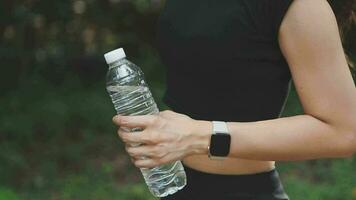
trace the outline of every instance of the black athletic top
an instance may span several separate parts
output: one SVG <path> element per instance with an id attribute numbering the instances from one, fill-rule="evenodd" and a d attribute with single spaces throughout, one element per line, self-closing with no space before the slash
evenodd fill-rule
<path id="1" fill-rule="evenodd" d="M 292 0 L 166 0 L 166 4 L 159 19 L 157 35 L 159 50 L 162 59 L 167 68 L 167 88 L 164 98 L 165 103 L 175 111 L 187 114 L 196 119 L 234 121 L 253 121 L 276 118 L 279 116 L 288 92 L 291 78 L 289 68 L 281 52 L 278 42 L 278 31 L 283 18 Z"/>

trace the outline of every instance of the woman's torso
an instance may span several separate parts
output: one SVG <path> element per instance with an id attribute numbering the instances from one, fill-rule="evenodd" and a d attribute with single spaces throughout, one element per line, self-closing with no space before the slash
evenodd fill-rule
<path id="1" fill-rule="evenodd" d="M 160 54 L 164 63 L 167 67 L 167 88 L 164 99 L 167 105 L 177 112 L 184 113 L 196 119 L 246 122 L 278 118 L 281 111 L 289 90 L 290 72 L 287 64 L 281 52 L 278 44 L 279 10 L 275 14 L 269 0 L 167 0 L 159 20 L 157 36 Z M 274 166 L 274 162 L 248 160 L 229 158 L 223 161 L 214 161 L 205 156 L 192 156 L 184 159 L 184 164 L 194 169 L 205 172 L 220 174 L 248 174 L 272 170 Z M 281 0 L 274 2 L 283 6 Z"/>

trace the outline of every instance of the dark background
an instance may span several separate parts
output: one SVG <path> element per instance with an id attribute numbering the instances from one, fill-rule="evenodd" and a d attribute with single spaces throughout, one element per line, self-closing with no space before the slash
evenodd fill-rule
<path id="1" fill-rule="evenodd" d="M 145 73 L 147 81 L 161 109 L 165 108 L 161 101 L 162 94 L 164 90 L 164 70 L 154 45 L 155 25 L 162 3 L 158 0 L 0 0 L 0 164 L 0 200 L 119 200 L 146 200 L 153 199 L 149 193 L 138 170 L 132 165 L 124 152 L 122 144 L 117 137 L 115 128 L 110 121 L 115 112 L 105 89 L 105 75 L 107 68 L 102 54 L 119 47 L 124 47 L 130 60 L 139 65 Z M 315 200 L 356 200 L 356 157 L 347 159 L 336 159 L 302 162 L 283 162 L 278 165 L 285 186 L 292 199 Z M 293 88 L 284 115 L 303 113 Z M 346 51 L 356 60 L 356 31 L 354 26 L 344 43 Z"/>

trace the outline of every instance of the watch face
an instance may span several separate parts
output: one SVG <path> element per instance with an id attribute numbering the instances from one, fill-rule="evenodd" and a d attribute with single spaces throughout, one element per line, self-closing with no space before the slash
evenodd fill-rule
<path id="1" fill-rule="evenodd" d="M 216 132 L 218 133 L 212 134 L 211 138 L 210 149 L 210 153 L 212 156 L 225 157 L 229 154 L 230 148 L 231 137 L 230 134 L 222 133 Z"/>

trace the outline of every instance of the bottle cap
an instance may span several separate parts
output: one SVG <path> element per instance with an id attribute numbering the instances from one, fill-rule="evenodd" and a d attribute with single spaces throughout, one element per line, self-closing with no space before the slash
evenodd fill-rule
<path id="1" fill-rule="evenodd" d="M 105 59 L 107 64 L 110 64 L 116 61 L 121 59 L 126 58 L 126 55 L 123 49 L 124 48 L 120 48 L 109 52 L 105 54 L 104 55 Z"/>

